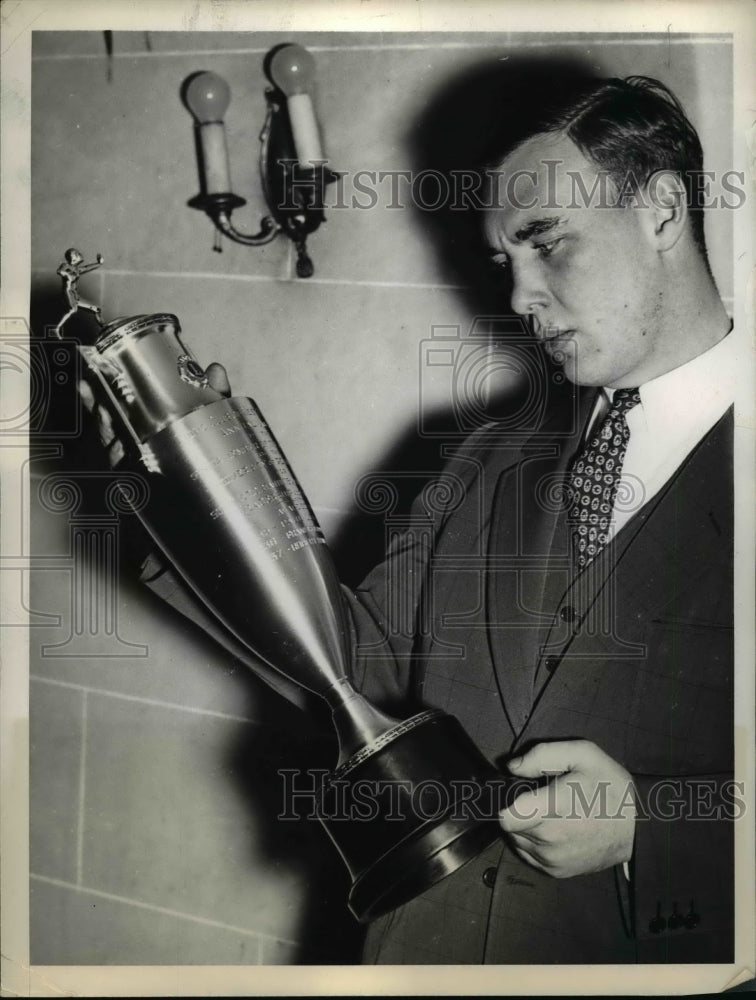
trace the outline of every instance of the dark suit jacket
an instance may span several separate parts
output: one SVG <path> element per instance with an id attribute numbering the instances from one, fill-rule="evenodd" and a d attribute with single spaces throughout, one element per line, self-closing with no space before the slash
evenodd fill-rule
<path id="1" fill-rule="evenodd" d="M 567 523 L 558 494 L 583 421 L 572 428 L 556 417 L 520 447 L 488 427 L 469 440 L 446 470 L 455 509 L 437 512 L 416 508 L 416 525 L 396 539 L 389 561 L 370 576 L 351 603 L 363 649 L 358 680 L 367 696 L 389 704 L 412 697 L 455 714 L 484 751 L 495 761 L 538 741 L 580 738 L 592 740 L 633 774 L 640 810 L 629 884 L 620 868 L 563 880 L 553 879 L 520 861 L 503 841 L 417 900 L 373 924 L 368 935 L 366 960 L 389 962 L 724 962 L 733 959 L 733 818 L 741 810 L 733 800 L 732 416 L 728 413 L 703 440 L 658 495 L 641 509 L 583 574 L 571 579 Z M 412 588 L 411 606 L 426 609 L 412 636 L 386 612 L 393 592 Z M 421 545 L 423 515 L 432 526 Z"/>
<path id="2" fill-rule="evenodd" d="M 515 441 L 491 425 L 472 436 L 449 463 L 437 490 L 426 491 L 391 544 L 387 559 L 348 600 L 352 615 L 356 653 L 355 680 L 366 695 L 382 706 L 407 714 L 417 705 L 440 707 L 456 715 L 483 751 L 499 764 L 516 749 L 541 741 L 583 738 L 593 741 L 634 775 L 640 810 L 629 884 L 620 867 L 559 881 L 520 861 L 503 839 L 424 894 L 370 925 L 364 960 L 392 963 L 730 962 L 733 948 L 733 817 L 740 808 L 733 799 L 732 606 L 732 415 L 726 416 L 703 440 L 658 495 L 639 511 L 584 573 L 571 579 L 568 531 L 558 492 L 593 396 L 587 392 L 583 416 L 573 422 L 555 414 L 528 441 Z M 150 584 L 163 596 L 186 611 L 186 593 L 165 573 Z M 230 650 L 241 651 L 215 628 L 214 632 Z M 190 615 L 201 623 L 208 619 L 194 608 Z"/>

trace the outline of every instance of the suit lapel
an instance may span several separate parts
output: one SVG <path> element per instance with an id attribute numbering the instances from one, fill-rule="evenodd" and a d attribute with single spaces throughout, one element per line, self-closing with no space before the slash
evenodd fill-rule
<path id="1" fill-rule="evenodd" d="M 688 595 L 697 588 L 699 576 L 716 562 L 732 558 L 725 540 L 732 537 L 732 472 L 731 461 L 732 415 L 728 412 L 690 454 L 662 490 L 629 522 L 569 589 L 550 588 L 557 596 L 551 606 L 551 618 L 561 602 L 576 606 L 589 617 L 573 637 L 561 621 L 556 621 L 546 637 L 546 653 L 570 657 L 564 669 L 569 671 L 600 670 L 604 659 L 638 655 L 623 638 L 623 624 L 659 617 L 673 620 L 681 616 L 680 608 L 689 607 Z M 547 677 L 531 716 L 535 725 L 554 697 L 564 697 L 565 686 L 558 681 L 559 670 L 554 678 Z M 598 616 L 610 617 L 607 633 Z M 709 595 L 700 595 L 703 604 Z"/>
<path id="2" fill-rule="evenodd" d="M 575 424 L 565 433 L 563 422 L 556 418 L 548 423 L 523 446 L 521 461 L 500 476 L 494 497 L 488 551 L 487 619 L 490 650 L 502 704 L 514 732 L 518 733 L 525 724 L 533 702 L 533 687 L 540 646 L 551 624 L 551 612 L 544 606 L 549 582 L 561 574 L 564 588 L 568 581 L 569 552 L 567 548 L 562 488 L 568 466 L 595 398 L 595 391 L 582 394 Z"/>

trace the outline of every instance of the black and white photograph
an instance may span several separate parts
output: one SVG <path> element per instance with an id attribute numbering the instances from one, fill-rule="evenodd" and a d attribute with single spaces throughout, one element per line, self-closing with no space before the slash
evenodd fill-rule
<path id="1" fill-rule="evenodd" d="M 3 7 L 3 281 L 0 342 L 2 499 L 0 566 L 3 675 L 3 989 L 10 995 L 252 995 L 286 987 L 301 993 L 722 992 L 754 979 L 754 129 L 753 8 L 736 3 L 359 5 L 194 3 L 55 5 L 29 0 Z"/>

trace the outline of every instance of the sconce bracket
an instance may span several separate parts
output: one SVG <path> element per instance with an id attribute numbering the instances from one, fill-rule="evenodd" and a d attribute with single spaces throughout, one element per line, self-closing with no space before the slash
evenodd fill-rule
<path id="1" fill-rule="evenodd" d="M 188 202 L 189 206 L 206 212 L 218 230 L 235 242 L 245 245 L 256 246 L 263 245 L 272 241 L 278 233 L 280 229 L 279 225 L 269 216 L 265 216 L 260 223 L 260 231 L 256 234 L 246 234 L 236 229 L 233 225 L 230 217 L 233 210 L 246 204 L 246 200 L 232 193 L 222 193 L 212 194 L 200 193 Z"/>
<path id="2" fill-rule="evenodd" d="M 315 165 L 298 162 L 284 94 L 276 88 L 268 88 L 265 92 L 267 107 L 266 118 L 259 137 L 260 145 L 259 167 L 264 197 L 270 214 L 261 219 L 259 233 L 249 234 L 236 229 L 231 220 L 232 211 L 246 204 L 246 200 L 231 192 L 209 194 L 203 191 L 188 202 L 188 206 L 205 212 L 212 221 L 216 229 L 233 241 L 244 245 L 257 246 L 271 242 L 279 233 L 283 233 L 293 241 L 297 252 L 297 275 L 302 278 L 311 276 L 314 270 L 306 249 L 306 240 L 325 220 L 324 204 L 326 186 L 336 181 L 341 175 L 331 170 L 324 161 Z"/>
<path id="3" fill-rule="evenodd" d="M 260 171 L 265 199 L 278 228 L 292 240 L 297 250 L 297 273 L 300 278 L 310 277 L 314 269 L 306 250 L 306 238 L 326 220 L 324 211 L 325 187 L 338 179 L 340 175 L 330 169 L 324 161 L 315 165 L 303 164 L 298 161 L 284 95 L 276 87 L 266 88 L 265 94 L 268 108 L 265 122 L 261 132 Z"/>

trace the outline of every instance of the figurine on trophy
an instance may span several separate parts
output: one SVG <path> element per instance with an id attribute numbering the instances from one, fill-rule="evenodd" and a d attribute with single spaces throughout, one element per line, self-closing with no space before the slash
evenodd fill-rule
<path id="1" fill-rule="evenodd" d="M 80 309 L 85 309 L 94 313 L 98 323 L 102 324 L 102 313 L 100 307 L 81 298 L 78 289 L 78 281 L 83 275 L 100 267 L 105 262 L 102 254 L 97 253 L 96 261 L 85 265 L 83 255 L 77 248 L 69 248 L 64 255 L 64 262 L 58 267 L 56 274 L 63 278 L 64 286 L 64 292 L 69 306 L 69 310 L 58 323 L 55 329 L 56 336 L 60 337 L 63 325 Z"/>
<path id="2" fill-rule="evenodd" d="M 359 920 L 368 921 L 418 894 L 478 854 L 499 835 L 496 802 L 512 790 L 506 779 L 481 753 L 454 716 L 428 708 L 402 721 L 377 710 L 351 683 L 352 641 L 349 617 L 332 557 L 312 509 L 264 418 L 251 398 L 230 397 L 182 344 L 177 316 L 164 313 L 117 319 L 103 327 L 93 345 L 80 347 L 123 452 L 117 467 L 142 476 L 148 500 L 135 512 L 159 549 L 216 619 L 266 666 L 323 699 L 330 708 L 339 743 L 339 760 L 321 788 L 319 816 L 353 877 L 348 905 Z M 418 790 L 429 784 L 444 789 L 447 806 L 434 814 L 407 808 L 397 822 L 395 793 L 414 803 Z M 377 798 L 375 816 L 370 822 L 339 822 L 339 811 L 368 787 Z M 68 270 L 60 269 L 71 302 L 78 276 L 89 267 L 77 251 L 70 250 Z M 471 785 L 490 797 L 490 807 L 458 809 L 458 791 L 467 801 Z M 99 308 L 86 304 L 99 317 Z"/>

